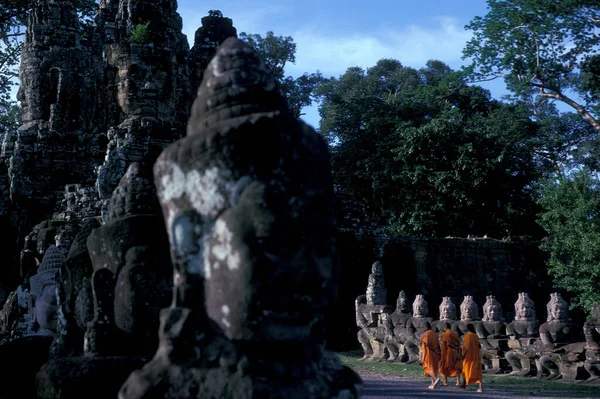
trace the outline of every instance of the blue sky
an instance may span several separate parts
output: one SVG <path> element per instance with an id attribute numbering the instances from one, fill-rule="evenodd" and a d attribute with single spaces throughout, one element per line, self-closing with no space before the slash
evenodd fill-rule
<path id="1" fill-rule="evenodd" d="M 270 30 L 277 35 L 292 36 L 297 46 L 296 63 L 286 67 L 286 72 L 294 77 L 306 72 L 321 71 L 325 77 L 342 75 L 349 67 L 358 66 L 366 69 L 374 65 L 380 58 L 393 58 L 410 67 L 421 68 L 431 59 L 439 59 L 456 70 L 465 62 L 461 58 L 463 49 L 472 34 L 463 28 L 475 17 L 487 14 L 487 0 L 462 0 L 458 1 L 442 0 L 381 0 L 372 2 L 361 0 L 277 0 L 240 0 L 216 1 L 179 0 L 178 12 L 183 17 L 184 31 L 192 47 L 195 30 L 201 25 L 201 18 L 207 15 L 209 10 L 220 10 L 225 17 L 231 18 L 238 32 L 257 33 L 263 35 Z M 317 107 L 306 108 L 303 120 L 317 128 L 319 119 Z M 485 85 L 495 97 L 505 94 L 503 82 L 493 82 Z"/>

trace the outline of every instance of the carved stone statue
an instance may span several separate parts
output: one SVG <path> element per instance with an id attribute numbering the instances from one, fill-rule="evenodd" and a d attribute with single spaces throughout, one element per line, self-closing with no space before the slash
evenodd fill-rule
<path id="1" fill-rule="evenodd" d="M 48 248 L 39 266 L 37 273 L 30 278 L 31 293 L 30 300 L 31 323 L 28 330 L 28 335 L 43 335 L 54 336 L 56 333 L 58 316 L 58 312 L 55 290 L 55 280 L 57 273 L 63 265 L 65 260 L 63 252 L 54 245 Z"/>
<path id="2" fill-rule="evenodd" d="M 506 325 L 502 316 L 502 305 L 496 300 L 495 296 L 490 295 L 486 297 L 486 301 L 483 307 L 483 316 L 481 322 L 476 324 L 477 333 L 480 339 L 485 338 L 495 339 L 506 335 Z"/>
<path id="3" fill-rule="evenodd" d="M 367 303 L 371 305 L 386 305 L 387 301 L 387 291 L 385 285 L 385 283 L 383 271 L 383 267 L 380 261 L 373 262 L 371 274 L 369 275 L 367 288 L 366 293 L 367 299 Z"/>
<path id="4" fill-rule="evenodd" d="M 86 246 L 92 265 L 93 272 L 89 278 L 92 291 L 93 318 L 87 322 L 82 342 L 81 355 L 76 357 L 65 342 L 65 350 L 56 350 L 66 356 L 53 358 L 42 367 L 36 376 L 38 397 L 54 397 L 67 390 L 74 397 L 85 397 L 88 390 L 105 397 L 115 396 L 129 374 L 149 360 L 158 342 L 159 309 L 168 305 L 172 284 L 172 275 L 168 239 L 153 181 L 152 162 L 135 162 L 130 165 L 110 198 L 106 222 L 101 226 L 91 230 L 86 240 Z M 78 266 L 70 262 L 68 270 L 72 273 L 68 284 L 82 284 L 76 300 L 81 300 L 78 318 L 90 319 L 88 288 L 82 285 L 88 280 L 85 260 Z M 113 377 L 108 382 L 105 377 L 108 370 Z"/>
<path id="5" fill-rule="evenodd" d="M 527 293 L 522 292 L 518 294 L 518 299 L 515 303 L 514 307 L 515 309 L 515 320 L 508 324 L 507 329 L 507 334 L 516 338 L 527 337 L 538 337 L 539 331 L 539 323 L 536 317 L 535 306 L 533 301 L 529 297 Z"/>
<path id="6" fill-rule="evenodd" d="M 486 297 L 486 301 L 483 307 L 483 316 L 481 321 L 475 324 L 477 334 L 480 340 L 481 347 L 482 361 L 484 368 L 487 373 L 494 374 L 500 373 L 502 370 L 501 360 L 504 356 L 504 351 L 507 347 L 506 325 L 502 317 L 502 308 L 500 303 L 496 300 L 495 296 L 490 295 Z"/>
<path id="7" fill-rule="evenodd" d="M 456 305 L 452 301 L 450 297 L 443 297 L 442 302 L 439 307 L 440 319 L 432 323 L 433 330 L 439 333 L 444 333 L 444 323 L 448 321 L 451 325 L 457 321 L 457 310 Z"/>
<path id="8" fill-rule="evenodd" d="M 363 349 L 365 355 L 359 360 L 372 361 L 380 361 L 385 359 L 385 348 L 384 344 L 386 333 L 386 326 L 389 314 L 391 310 L 386 304 L 386 291 L 382 266 L 380 262 L 378 261 L 372 264 L 372 271 L 368 279 L 366 294 L 358 297 L 355 302 L 356 320 L 357 326 L 360 328 L 357 334 L 357 338 Z"/>
<path id="9" fill-rule="evenodd" d="M 425 332 L 425 325 L 432 322 L 432 318 L 429 317 L 428 304 L 422 295 L 418 294 L 413 303 L 413 316 L 407 320 L 406 331 L 405 345 L 408 355 L 408 359 L 407 363 L 414 363 L 419 361 L 421 356 L 420 352 L 421 348 L 420 342 L 421 338 Z"/>
<path id="10" fill-rule="evenodd" d="M 518 294 L 518 298 L 514 305 L 515 309 L 515 317 L 513 321 L 507 325 L 507 334 L 511 337 L 508 343 L 511 350 L 504 355 L 512 369 L 511 375 L 526 375 L 530 373 L 532 369 L 532 363 L 537 355 L 537 350 L 535 347 L 536 341 L 539 337 L 539 323 L 536 317 L 535 307 L 533 302 L 529 297 L 527 293 L 522 292 Z"/>
<path id="11" fill-rule="evenodd" d="M 258 398 L 306 398 L 357 397 L 360 378 L 340 362 L 336 355 L 326 350 L 324 339 L 325 314 L 330 311 L 337 297 L 338 265 L 334 243 L 335 225 L 332 182 L 326 144 L 314 130 L 292 117 L 265 65 L 251 47 L 236 38 L 229 38 L 221 46 L 207 69 L 192 110 L 187 136 L 165 149 L 154 165 L 154 176 L 171 245 L 174 273 L 173 304 L 161 312 L 160 343 L 154 358 L 140 370 L 133 372 L 120 391 L 119 398 Z"/>
<path id="12" fill-rule="evenodd" d="M 586 370 L 590 375 L 589 380 L 596 380 L 600 379 L 600 304 L 597 304 L 592 307 L 591 313 L 584 324 L 583 329 L 585 340 L 585 359 L 584 366 Z"/>
<path id="13" fill-rule="evenodd" d="M 568 303 L 557 293 L 552 293 L 551 298 L 547 305 L 547 321 L 540 326 L 539 332 L 543 347 L 547 352 L 542 354 L 536 361 L 538 372 L 538 376 L 542 376 L 547 371 L 550 379 L 554 379 L 559 378 L 565 365 L 563 360 L 558 352 L 567 345 L 581 340 L 581 330 L 579 326 L 571 322 L 568 313 Z"/>
<path id="14" fill-rule="evenodd" d="M 465 295 L 463 301 L 460 306 L 460 320 L 456 321 L 452 326 L 452 329 L 458 333 L 461 338 L 468 331 L 466 326 L 470 323 L 476 325 L 478 320 L 480 320 L 478 306 L 471 295 Z"/>
<path id="15" fill-rule="evenodd" d="M 406 337 L 406 323 L 412 314 L 409 310 L 408 300 L 404 291 L 400 291 L 396 304 L 396 310 L 388 316 L 385 340 L 385 345 L 389 354 L 388 361 L 400 360 L 404 360 L 407 355 L 404 344 Z"/>
<path id="16" fill-rule="evenodd" d="M 580 327 L 572 322 L 568 315 L 568 303 L 561 297 L 559 293 L 552 293 L 551 298 L 547 305 L 548 315 L 547 321 L 540 326 L 539 331 L 540 337 L 546 348 L 552 350 L 558 347 L 581 340 L 581 331 Z"/>

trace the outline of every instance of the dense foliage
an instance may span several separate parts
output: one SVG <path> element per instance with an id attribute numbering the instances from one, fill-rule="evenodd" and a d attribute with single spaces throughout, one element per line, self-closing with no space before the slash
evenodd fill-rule
<path id="1" fill-rule="evenodd" d="M 265 62 L 266 66 L 271 72 L 278 83 L 282 94 L 286 99 L 294 117 L 298 118 L 303 115 L 302 109 L 312 104 L 314 100 L 314 93 L 317 85 L 324 79 L 319 71 L 310 74 L 306 73 L 296 79 L 291 76 L 285 76 L 285 67 L 287 63 L 295 63 L 296 44 L 294 42 L 292 37 L 276 36 L 271 30 L 263 37 L 258 34 L 248 34 L 243 32 L 239 34 L 239 38 L 243 40 L 257 50 Z"/>
<path id="2" fill-rule="evenodd" d="M 591 177 L 589 171 L 582 170 L 571 176 L 548 180 L 544 182 L 540 202 L 544 210 L 540 214 L 540 223 L 549 234 L 547 240 L 540 246 L 551 254 L 548 262 L 549 272 L 554 278 L 555 286 L 569 291 L 574 296 L 572 306 L 580 306 L 589 312 L 594 304 L 600 303 L 600 293 L 598 289 L 600 285 L 600 186 L 597 179 Z"/>
<path id="3" fill-rule="evenodd" d="M 365 71 L 359 68 L 351 68 L 338 79 L 331 79 L 319 88 L 323 103 L 320 111 L 322 118 L 320 130 L 330 142 L 335 180 L 344 190 L 359 197 L 366 203 L 371 214 L 396 234 L 441 235 L 492 235 L 498 237 L 508 234 L 539 234 L 535 221 L 536 204 L 532 194 L 532 184 L 545 170 L 538 167 L 535 149 L 539 127 L 529 119 L 523 107 L 504 104 L 491 99 L 489 92 L 480 87 L 467 85 L 461 75 L 439 61 L 431 61 L 421 70 L 405 67 L 398 60 L 384 59 Z"/>

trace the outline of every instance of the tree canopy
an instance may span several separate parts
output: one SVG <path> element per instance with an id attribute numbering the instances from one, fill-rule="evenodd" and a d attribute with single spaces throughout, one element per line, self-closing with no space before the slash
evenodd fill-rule
<path id="1" fill-rule="evenodd" d="M 480 87 L 467 85 L 463 77 L 440 61 L 429 61 L 425 67 L 419 70 L 403 66 L 398 60 L 382 59 L 372 69 L 350 68 L 340 78 L 332 78 L 318 88 L 322 101 L 320 130 L 331 145 L 332 167 L 336 183 L 349 193 L 356 195 L 366 203 L 372 216 L 380 220 L 394 234 L 443 235 L 491 234 L 497 237 L 510 231 L 521 234 L 539 232 L 535 225 L 535 205 L 531 185 L 540 175 L 533 149 L 538 129 L 521 107 L 501 103 L 491 99 L 489 92 Z"/>
<path id="2" fill-rule="evenodd" d="M 309 106 L 314 102 L 314 92 L 317 86 L 323 79 L 322 74 L 318 71 L 314 73 L 305 73 L 296 79 L 291 76 L 285 76 L 285 67 L 287 63 L 295 63 L 296 45 L 292 37 L 276 36 L 271 30 L 263 37 L 258 34 L 239 33 L 239 38 L 243 40 L 255 49 L 260 55 L 278 83 L 282 94 L 287 101 L 291 111 L 294 117 L 298 118 L 303 115 L 302 108 Z"/>
<path id="3" fill-rule="evenodd" d="M 549 234 L 547 240 L 543 242 L 541 248 L 547 251 L 551 255 L 548 264 L 549 272 L 554 278 L 554 283 L 557 288 L 565 289 L 573 294 L 573 300 L 572 307 L 581 307 L 588 311 L 596 304 L 600 302 L 600 293 L 598 289 L 600 282 L 600 187 L 597 179 L 593 179 L 587 171 L 582 170 L 571 176 L 556 178 L 545 181 L 539 201 L 543 208 L 539 218 L 540 223 Z"/>
<path id="4" fill-rule="evenodd" d="M 571 107 L 599 132 L 600 83 L 596 71 L 600 69 L 600 57 L 596 54 L 600 46 L 600 8 L 597 1 L 585 0 L 488 0 L 489 13 L 482 17 L 475 17 L 467 27 L 473 31 L 473 37 L 464 48 L 464 57 L 473 60 L 468 70 L 471 80 L 488 80 L 503 77 L 509 89 L 519 98 L 529 100 L 534 107 L 541 101 L 560 101 Z"/>

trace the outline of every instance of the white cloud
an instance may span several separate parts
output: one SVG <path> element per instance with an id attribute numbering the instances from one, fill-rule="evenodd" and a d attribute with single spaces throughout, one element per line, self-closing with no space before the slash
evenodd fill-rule
<path id="1" fill-rule="evenodd" d="M 297 44 L 296 64 L 286 68 L 289 74 L 298 75 L 304 72 L 312 72 L 318 69 L 326 76 L 338 76 L 344 73 L 347 68 L 355 66 L 366 68 L 373 66 L 381 58 L 393 58 L 399 60 L 403 65 L 419 68 L 424 66 L 429 59 L 438 59 L 457 69 L 462 63 L 462 49 L 472 35 L 460 26 L 457 19 L 448 17 L 441 17 L 433 19 L 438 22 L 433 29 L 426 28 L 422 26 L 412 25 L 402 28 L 382 28 L 370 33 L 354 33 L 347 35 L 325 35 L 314 29 L 297 31 L 291 35 Z"/>

